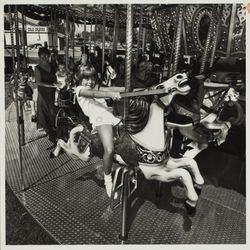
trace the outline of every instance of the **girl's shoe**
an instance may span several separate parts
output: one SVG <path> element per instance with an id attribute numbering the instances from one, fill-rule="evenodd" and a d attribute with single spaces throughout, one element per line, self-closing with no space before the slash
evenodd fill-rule
<path id="1" fill-rule="evenodd" d="M 198 196 L 201 194 L 202 188 L 204 186 L 194 183 L 194 188 Z"/>
<path id="2" fill-rule="evenodd" d="M 37 116 L 36 115 L 32 115 L 31 120 L 33 122 L 37 122 Z"/>
<path id="3" fill-rule="evenodd" d="M 111 180 L 111 182 L 107 182 L 106 180 L 105 185 L 106 192 L 109 198 L 111 198 L 112 191 L 112 187 L 113 185 Z"/>
<path id="4" fill-rule="evenodd" d="M 184 203 L 185 206 L 188 214 L 191 216 L 194 216 L 196 212 L 196 205 L 195 207 L 192 203 L 191 205 L 188 199 L 186 199 Z"/>

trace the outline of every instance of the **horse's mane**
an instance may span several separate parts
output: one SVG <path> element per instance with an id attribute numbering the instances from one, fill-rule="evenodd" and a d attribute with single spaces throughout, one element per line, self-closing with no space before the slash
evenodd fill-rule
<path id="1" fill-rule="evenodd" d="M 128 113 L 125 118 L 124 122 L 126 131 L 130 134 L 135 134 L 143 130 L 147 123 L 149 118 L 150 106 L 152 102 L 152 98 L 143 96 L 145 97 L 138 97 L 130 98 L 129 101 Z M 115 105 L 114 109 L 117 114 L 122 116 L 123 114 L 124 107 L 123 102 L 119 102 Z"/>

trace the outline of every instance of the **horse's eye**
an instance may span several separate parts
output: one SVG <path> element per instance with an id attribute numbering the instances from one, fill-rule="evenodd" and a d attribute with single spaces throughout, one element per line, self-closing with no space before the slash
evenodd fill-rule
<path id="1" fill-rule="evenodd" d="M 180 74 L 175 77 L 178 79 L 182 79 L 184 77 Z"/>

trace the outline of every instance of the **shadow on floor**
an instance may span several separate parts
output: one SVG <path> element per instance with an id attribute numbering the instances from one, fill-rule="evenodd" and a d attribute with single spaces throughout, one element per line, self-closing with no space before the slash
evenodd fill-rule
<path id="1" fill-rule="evenodd" d="M 46 245 L 57 244 L 57 242 L 40 227 L 24 208 L 13 193 L 9 187 L 7 183 L 5 186 L 6 190 L 6 245 L 42 245 L 42 244 Z"/>

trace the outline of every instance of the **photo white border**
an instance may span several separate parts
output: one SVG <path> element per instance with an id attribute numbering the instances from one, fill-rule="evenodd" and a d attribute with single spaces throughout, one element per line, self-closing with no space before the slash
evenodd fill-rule
<path id="1" fill-rule="evenodd" d="M 0 222 L 1 220 L 0 235 L 0 240 L 1 242 L 0 249 L 7 250 L 12 250 L 21 249 L 25 250 L 44 249 L 52 250 L 63 249 L 67 250 L 76 249 L 96 249 L 94 250 L 114 249 L 118 248 L 121 249 L 125 248 L 132 249 L 136 248 L 137 249 L 153 249 L 189 249 L 194 250 L 202 248 L 203 249 L 225 249 L 229 250 L 242 249 L 249 249 L 249 242 L 250 238 L 249 229 L 249 216 L 248 212 L 249 204 L 249 186 L 248 182 L 249 178 L 247 177 L 246 186 L 246 219 L 247 225 L 246 244 L 220 244 L 216 245 L 212 244 L 204 244 L 168 245 L 170 244 L 162 245 L 55 245 L 19 245 L 13 246 L 5 244 L 6 235 L 5 232 L 5 145 L 5 98 L 4 91 L 5 93 L 4 74 L 4 24 L 3 19 L 4 13 L 3 9 L 5 4 L 52 4 L 52 2 L 48 0 L 38 1 L 39 0 L 25 1 L 18 0 L 14 1 L 1 0 L 0 5 L 1 6 L 0 13 L 1 18 L 0 25 L 0 56 L 1 60 L 0 67 L 1 81 L 2 79 L 1 89 L 0 107 L 2 107 L 0 111 L 0 160 L 0 180 L 1 196 L 0 194 L 1 213 Z M 119 2 L 114 0 L 110 1 L 104 0 L 85 0 L 81 1 L 77 0 L 72 0 L 67 2 L 55 0 L 53 4 L 172 4 L 196 4 L 194 3 L 204 4 L 241 3 L 250 4 L 250 1 L 237 1 L 233 0 L 229 1 L 221 0 L 214 0 L 206 1 L 174 0 L 165 1 L 161 0 L 155 1 L 149 1 L 143 0 L 139 1 L 125 0 L 119 0 Z M 249 63 L 250 47 L 250 11 L 246 13 L 246 83 L 250 78 L 250 67 Z M 248 128 L 249 122 L 247 96 L 250 96 L 250 90 L 246 85 L 246 128 Z M 249 128 L 246 131 L 246 156 L 249 151 L 249 147 L 248 142 L 250 141 L 249 134 Z M 248 157 L 246 157 L 246 177 L 249 172 L 247 168 L 248 164 Z"/>

